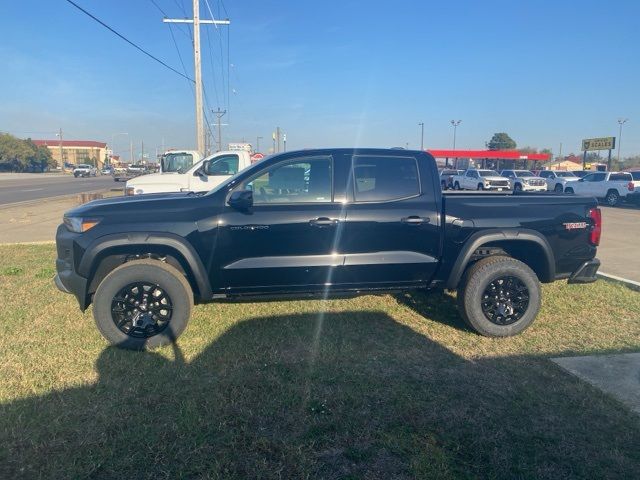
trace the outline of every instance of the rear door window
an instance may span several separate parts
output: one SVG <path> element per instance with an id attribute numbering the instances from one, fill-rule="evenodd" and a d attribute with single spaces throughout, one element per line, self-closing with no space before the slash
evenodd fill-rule
<path id="1" fill-rule="evenodd" d="M 610 176 L 609 180 L 612 181 L 623 181 L 628 182 L 632 181 L 633 178 L 632 178 L 631 174 L 627 173 L 612 173 Z"/>
<path id="2" fill-rule="evenodd" d="M 392 157 L 370 156 L 353 156 L 354 198 L 356 202 L 382 202 L 401 199 L 419 195 L 420 189 L 417 161 L 412 157 Z"/>

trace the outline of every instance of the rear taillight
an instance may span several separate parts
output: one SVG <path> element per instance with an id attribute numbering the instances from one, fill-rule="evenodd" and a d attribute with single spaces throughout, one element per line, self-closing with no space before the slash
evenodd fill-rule
<path id="1" fill-rule="evenodd" d="M 601 236 L 602 228 L 602 219 L 601 212 L 599 208 L 594 208 L 589 210 L 589 218 L 591 219 L 592 223 L 589 240 L 592 245 L 597 246 L 599 245 Z"/>
<path id="2" fill-rule="evenodd" d="M 628 185 L 628 191 L 632 192 L 633 190 L 634 192 L 635 186 L 633 182 L 629 182 Z"/>

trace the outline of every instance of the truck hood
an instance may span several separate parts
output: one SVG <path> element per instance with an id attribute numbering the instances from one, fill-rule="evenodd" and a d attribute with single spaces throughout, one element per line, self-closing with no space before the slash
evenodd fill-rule
<path id="1" fill-rule="evenodd" d="M 556 179 L 558 180 L 565 183 L 568 182 L 572 182 L 580 180 L 580 178 L 578 177 L 560 177 Z"/>
<path id="2" fill-rule="evenodd" d="M 92 201 L 65 212 L 65 216 L 89 216 L 93 215 L 98 216 L 109 213 L 113 210 L 119 211 L 122 215 L 126 215 L 128 211 L 141 209 L 160 210 L 167 204 L 172 203 L 172 208 L 175 208 L 175 202 L 180 199 L 189 200 L 198 196 L 197 194 L 189 193 L 160 193 L 158 194 L 152 194 L 133 196 L 120 196 L 97 200 Z M 126 204 L 126 210 L 122 210 L 122 204 Z"/>
<path id="3" fill-rule="evenodd" d="M 480 177 L 484 180 L 493 181 L 501 181 L 508 180 L 508 178 L 500 176 L 490 176 L 486 177 Z"/>
<path id="4" fill-rule="evenodd" d="M 168 172 L 166 173 L 156 173 L 143 175 L 127 181 L 127 186 L 140 186 L 152 184 L 165 183 L 180 183 L 180 175 L 176 172 Z"/>

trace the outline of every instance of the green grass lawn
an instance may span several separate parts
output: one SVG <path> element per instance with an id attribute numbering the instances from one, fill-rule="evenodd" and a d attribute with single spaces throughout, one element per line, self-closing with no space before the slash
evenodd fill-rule
<path id="1" fill-rule="evenodd" d="M 548 358 L 553 356 L 640 351 L 640 294 L 603 282 L 585 286 L 570 286 L 563 282 L 544 287 L 543 310 L 533 326 L 520 337 L 499 340 L 480 337 L 466 329 L 456 313 L 454 298 L 444 293 L 362 297 L 346 300 L 197 305 L 190 325 L 176 346 L 145 353 L 123 351 L 108 347 L 94 327 L 91 311 L 80 313 L 73 297 L 58 292 L 52 284 L 55 254 L 53 245 L 0 246 L 0 478 L 364 478 L 368 479 L 415 478 L 637 478 L 640 471 L 640 419 L 618 402 L 557 368 Z"/>

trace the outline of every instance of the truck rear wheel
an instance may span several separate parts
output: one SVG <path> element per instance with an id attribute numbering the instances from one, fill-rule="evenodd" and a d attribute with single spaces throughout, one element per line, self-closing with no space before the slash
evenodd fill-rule
<path id="1" fill-rule="evenodd" d="M 193 293 L 187 280 L 181 272 L 174 267 L 158 260 L 136 260 L 117 267 L 102 280 L 95 293 L 93 311 L 96 325 L 101 334 L 112 344 L 122 348 L 139 350 L 153 348 L 174 342 L 187 326 L 193 305 Z"/>
<path id="2" fill-rule="evenodd" d="M 620 197 L 619 193 L 615 190 L 609 190 L 605 198 L 605 200 L 609 206 L 615 206 L 619 203 Z"/>
<path id="3" fill-rule="evenodd" d="M 460 313 L 467 324 L 481 335 L 492 337 L 505 337 L 517 335 L 529 327 L 538 314 L 541 303 L 541 290 L 537 276 L 527 265 L 513 258 L 501 255 L 488 257 L 479 261 L 467 270 L 463 278 L 457 296 Z"/>

